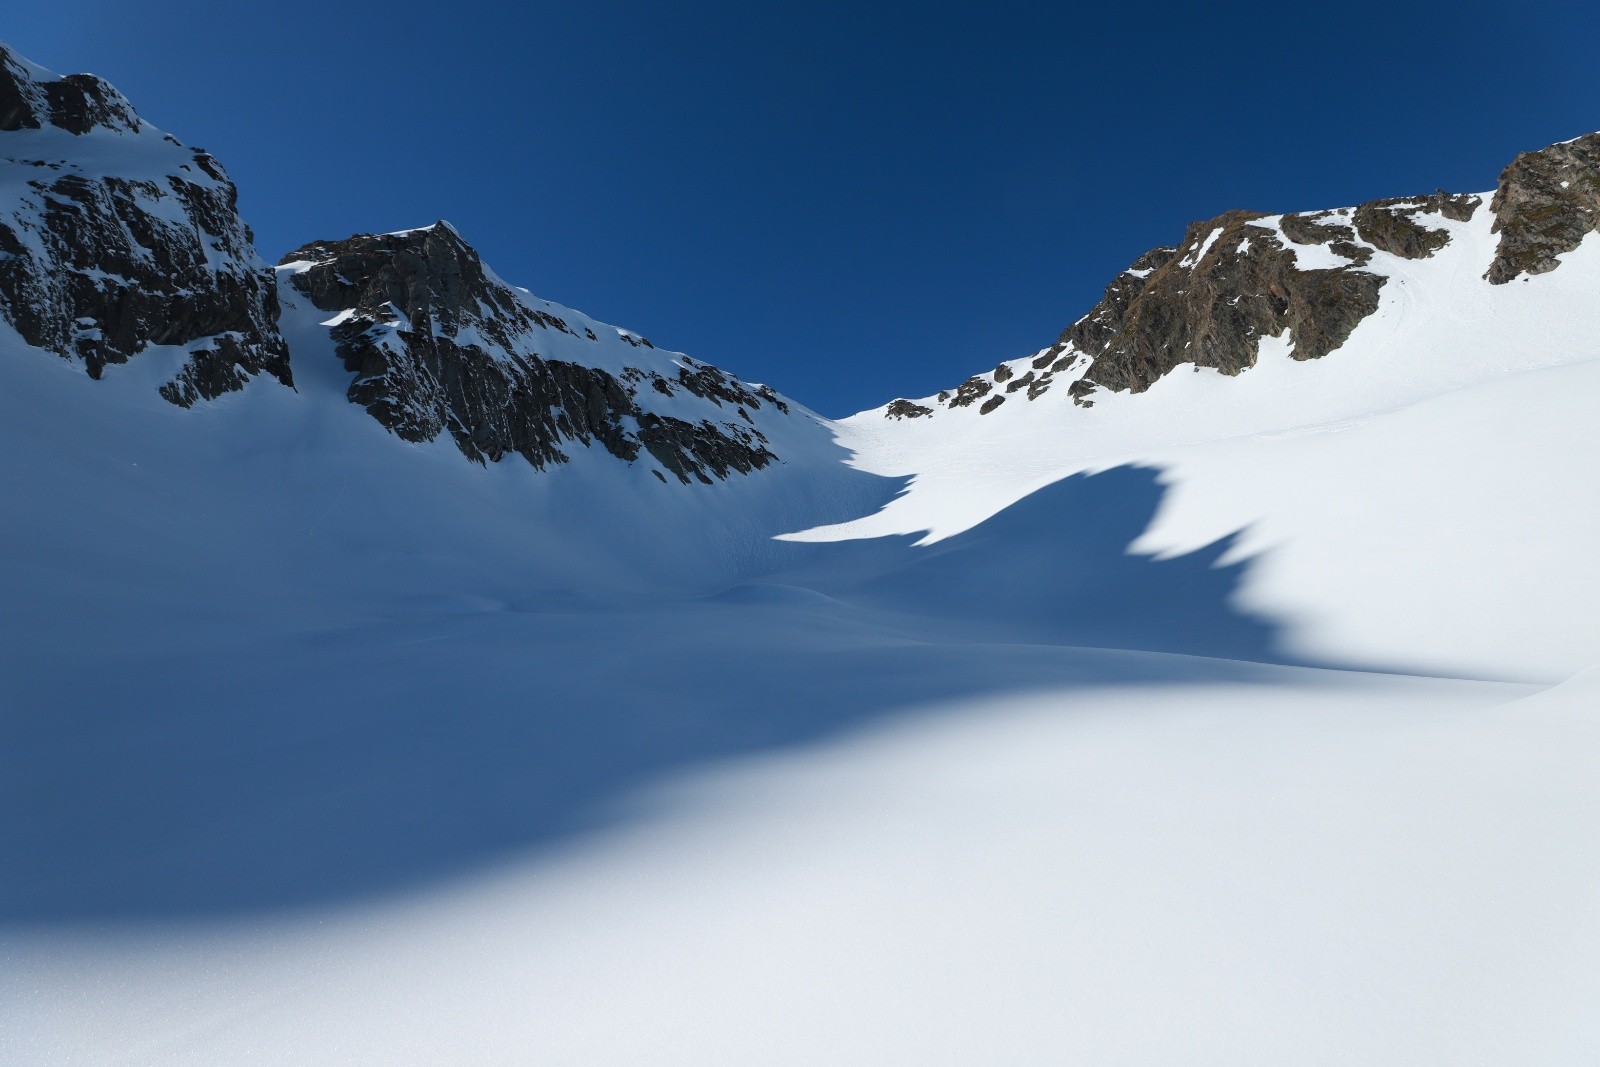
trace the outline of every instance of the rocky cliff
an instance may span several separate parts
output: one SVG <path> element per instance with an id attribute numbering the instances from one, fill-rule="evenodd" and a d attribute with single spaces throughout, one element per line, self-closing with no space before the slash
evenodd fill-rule
<path id="1" fill-rule="evenodd" d="M 277 327 L 278 306 L 271 272 L 254 251 L 252 236 L 236 212 L 237 192 L 218 162 L 202 150 L 189 148 L 141 120 L 126 99 L 106 82 L 89 75 L 54 76 L 0 45 L 0 315 L 28 344 L 81 363 L 92 378 L 155 347 L 175 350 L 177 368 L 160 393 L 182 407 L 238 389 L 254 375 L 266 374 L 290 385 L 289 353 Z"/>
<path id="2" fill-rule="evenodd" d="M 1147 251 L 1111 282 L 1098 304 L 1027 361 L 1011 361 L 921 402 L 898 399 L 883 409 L 889 419 L 922 418 L 944 409 L 970 408 L 989 415 L 1011 399 L 1036 400 L 1058 385 L 1080 406 L 1092 406 L 1097 390 L 1140 392 L 1185 363 L 1235 375 L 1255 365 L 1262 338 L 1287 336 L 1293 359 L 1320 359 L 1339 349 L 1361 322 L 1376 311 L 1387 277 L 1374 260 L 1380 253 L 1410 261 L 1430 258 L 1453 239 L 1451 223 L 1469 223 L 1483 206 L 1483 196 L 1442 193 L 1373 201 L 1351 208 L 1276 216 L 1237 210 L 1190 226 L 1179 244 Z M 1489 207 L 1498 244 L 1484 277 L 1494 285 L 1550 271 L 1591 232 L 1600 229 L 1600 133 L 1518 156 L 1503 172 Z"/>
<path id="3" fill-rule="evenodd" d="M 1495 217 L 1494 231 L 1500 235 L 1495 259 L 1485 277 L 1492 283 L 1503 284 L 1523 275 L 1536 275 L 1557 269 L 1558 257 L 1576 248 L 1586 235 L 1600 228 L 1600 133 L 1594 133 L 1536 151 L 1519 155 L 1503 172 L 1491 204 Z"/>
<path id="4" fill-rule="evenodd" d="M 291 254 L 283 275 L 292 291 L 331 315 L 335 351 L 353 377 L 347 395 L 400 438 L 423 442 L 447 433 L 467 457 L 483 463 L 518 454 L 539 469 L 569 460 L 574 447 L 597 447 L 621 460 L 647 462 L 661 479 L 703 483 L 761 469 L 777 460 L 761 424 L 790 414 L 782 398 L 682 355 L 657 352 L 648 340 L 541 302 L 498 280 L 453 229 L 443 223 L 419 230 L 312 243 Z M 116 89 L 93 75 L 56 76 L 0 46 L 0 317 L 30 346 L 79 363 L 97 380 L 109 366 L 163 351 L 173 370 L 159 393 L 181 407 L 218 397 L 263 374 L 292 386 L 290 352 L 280 328 L 280 289 L 237 211 L 237 191 L 215 158 L 149 126 Z M 297 360 L 328 358 L 321 349 L 294 353 Z"/>
<path id="5" fill-rule="evenodd" d="M 777 459 L 759 425 L 765 418 L 788 418 L 788 404 L 765 386 L 752 387 L 717 369 L 678 354 L 660 352 L 646 339 L 532 297 L 498 279 L 454 228 L 443 222 L 416 230 L 311 243 L 287 255 L 281 270 L 289 286 L 325 313 L 337 353 L 352 376 L 347 396 L 394 433 L 409 441 L 430 441 L 447 432 L 465 456 L 482 463 L 517 454 L 537 468 L 568 461 L 570 447 L 597 445 L 622 461 L 653 460 L 658 477 L 706 483 L 763 468 Z"/>

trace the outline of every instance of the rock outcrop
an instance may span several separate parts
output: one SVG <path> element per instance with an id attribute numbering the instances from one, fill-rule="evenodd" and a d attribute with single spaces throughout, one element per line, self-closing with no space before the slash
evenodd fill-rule
<path id="1" fill-rule="evenodd" d="M 1447 230 L 1426 225 L 1417 217 L 1433 215 L 1459 222 L 1469 221 L 1481 204 L 1481 197 L 1468 194 L 1449 194 L 1442 191 L 1420 197 L 1386 199 L 1367 202 L 1354 209 L 1353 222 L 1361 240 L 1375 249 L 1406 259 L 1425 259 L 1449 243 L 1450 237 Z"/>
<path id="2" fill-rule="evenodd" d="M 924 417 L 932 413 L 932 409 L 905 399 L 897 399 L 889 404 L 885 414 L 890 418 L 897 419 Z"/>
<path id="3" fill-rule="evenodd" d="M 286 255 L 283 270 L 294 290 L 331 317 L 334 348 L 353 377 L 347 395 L 398 436 L 419 443 L 448 432 L 462 453 L 481 464 L 517 454 L 538 469 L 568 461 L 571 445 L 597 445 L 629 463 L 647 455 L 681 482 L 717 480 L 763 468 L 777 459 L 756 423 L 758 411 L 786 417 L 788 405 L 767 387 L 752 387 L 710 365 L 660 352 L 639 335 L 576 320 L 576 314 L 541 304 L 500 281 L 486 269 L 477 252 L 446 222 L 421 229 L 313 243 Z"/>
<path id="4" fill-rule="evenodd" d="M 142 121 L 122 94 L 90 74 L 55 77 L 0 46 L 0 179 L 13 192 L 0 207 L 0 314 L 28 344 L 80 362 L 92 378 L 159 345 L 181 350 L 181 363 L 160 394 L 183 407 L 241 388 L 254 375 L 265 374 L 291 385 L 288 349 L 278 331 L 278 304 L 272 274 L 254 250 L 252 235 L 237 214 L 237 191 L 213 156 L 183 144 Z"/>
<path id="5" fill-rule="evenodd" d="M 1484 203 L 1481 195 L 1439 193 L 1370 201 L 1354 208 L 1273 216 L 1238 210 L 1190 226 L 1181 244 L 1149 250 L 1112 281 L 1093 310 L 1063 331 L 1055 344 L 1027 360 L 1005 363 L 921 404 L 900 398 L 883 410 L 887 418 L 927 417 L 941 410 L 973 407 L 984 415 L 997 410 L 1012 393 L 1035 401 L 1059 382 L 1076 405 L 1090 407 L 1098 390 L 1141 392 L 1179 366 L 1209 367 L 1233 376 L 1255 365 L 1262 338 L 1288 336 L 1293 359 L 1321 359 L 1342 346 L 1360 323 L 1377 310 L 1386 275 L 1374 258 L 1384 254 L 1406 260 L 1429 259 L 1452 241 L 1452 225 L 1470 222 Z M 1490 205 L 1498 243 L 1484 279 L 1495 285 L 1548 272 L 1600 227 L 1600 132 L 1520 155 L 1504 169 Z"/>
<path id="6" fill-rule="evenodd" d="M 1593 133 L 1537 151 L 1520 154 L 1502 172 L 1491 206 L 1495 216 L 1494 231 L 1500 235 L 1496 254 L 1485 278 L 1493 284 L 1503 284 L 1523 275 L 1537 275 L 1557 268 L 1559 255 L 1575 250 L 1587 234 L 1600 230 L 1600 133 Z"/>
<path id="7" fill-rule="evenodd" d="M 1277 226 L 1260 225 L 1261 215 L 1237 211 L 1191 226 L 1179 248 L 1155 250 L 1113 282 L 1101 304 L 1089 315 L 1063 332 L 1057 346 L 1085 355 L 1091 361 L 1081 379 L 1107 389 L 1140 392 L 1184 362 L 1234 375 L 1254 364 L 1262 337 L 1290 334 L 1294 359 L 1318 359 L 1339 346 L 1362 319 L 1376 310 L 1383 277 L 1359 269 L 1353 260 L 1339 267 L 1301 269 L 1292 243 Z"/>
<path id="8" fill-rule="evenodd" d="M 1140 393 L 1179 366 L 1208 367 L 1233 376 L 1255 365 L 1263 338 L 1287 336 L 1293 359 L 1319 359 L 1341 347 L 1361 322 L 1376 311 L 1386 276 L 1368 268 L 1377 252 L 1412 260 L 1429 258 L 1451 240 L 1446 221 L 1468 222 L 1482 203 L 1482 197 L 1440 192 L 1423 196 L 1372 201 L 1350 209 L 1273 216 L 1238 210 L 1190 226 L 1179 245 L 1148 250 L 1112 281 L 1095 307 L 1061 333 L 1055 344 L 1024 361 L 1008 362 L 937 395 L 931 403 L 951 409 L 975 406 L 980 415 L 995 412 L 1014 393 L 1035 401 L 1060 382 L 1075 405 L 1092 407 L 1097 390 Z M 897 400 L 884 411 L 888 418 L 902 418 L 936 411 L 908 400 Z"/>

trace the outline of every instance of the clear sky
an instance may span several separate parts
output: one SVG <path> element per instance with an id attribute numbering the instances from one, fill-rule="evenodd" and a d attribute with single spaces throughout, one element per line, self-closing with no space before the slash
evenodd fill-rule
<path id="1" fill-rule="evenodd" d="M 1044 345 L 1093 303 L 1110 277 L 1146 248 L 1175 241 L 1187 223 L 1234 207 L 1296 211 L 1435 189 L 1486 190 L 1515 153 L 1600 128 L 1600 3 L 1584 2 L 1096 3 L 498 3 L 489 0 L 218 4 L 211 0 L 81 1 L 8 10 L 0 36 L 47 68 L 105 75 L 156 125 L 218 154 L 242 189 L 241 207 L 269 261 L 304 241 L 451 219 L 507 280 L 789 393 L 830 416 L 933 391 Z"/>

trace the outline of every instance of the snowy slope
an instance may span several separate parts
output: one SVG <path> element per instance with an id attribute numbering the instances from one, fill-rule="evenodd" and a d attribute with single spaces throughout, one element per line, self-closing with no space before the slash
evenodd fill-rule
<path id="1" fill-rule="evenodd" d="M 1600 990 L 1594 886 L 1600 873 L 1594 685 L 1574 683 L 1519 703 L 1502 687 L 1263 669 L 1227 677 L 1145 658 L 1140 669 L 1190 683 L 1083 688 L 1067 682 L 1003 700 L 949 701 L 847 741 L 703 773 L 637 800 L 630 824 L 416 897 L 257 922 L 103 932 L 92 938 L 38 929 L 13 940 L 17 987 L 0 1016 L 31 1058 L 60 1063 L 222 1063 L 943 1064 L 995 1063 L 1270 1064 L 1590 1063 L 1600 1040 L 1592 1005 Z"/>
<path id="2" fill-rule="evenodd" d="M 1159 557 L 1184 553 L 1237 533 L 1224 560 L 1248 560 L 1239 606 L 1289 622 L 1288 650 L 1329 661 L 1483 676 L 1559 679 L 1600 657 L 1600 567 L 1589 547 L 1600 542 L 1600 491 L 1590 474 L 1600 456 L 1600 430 L 1588 413 L 1600 359 L 1600 239 L 1591 235 L 1552 272 L 1493 286 L 1483 277 L 1495 255 L 1494 215 L 1482 208 L 1468 222 L 1431 218 L 1451 239 L 1428 259 L 1409 260 L 1377 250 L 1364 270 L 1386 277 L 1377 311 L 1359 323 L 1345 344 L 1318 360 L 1295 361 L 1289 337 L 1263 339 L 1256 365 L 1234 376 L 1182 365 L 1140 393 L 1096 391 L 1092 408 L 1076 404 L 1062 382 L 1032 401 L 1017 392 L 989 414 L 924 399 L 930 415 L 894 419 L 878 408 L 842 421 L 838 436 L 862 471 L 912 478 L 906 493 L 873 516 L 792 535 L 810 541 L 915 534 L 927 545 L 975 526 L 1035 491 L 1072 474 L 1131 464 L 1155 469 L 1168 490 L 1159 513 L 1130 549 Z M 1034 364 L 1030 356 L 999 372 L 1014 381 Z"/>

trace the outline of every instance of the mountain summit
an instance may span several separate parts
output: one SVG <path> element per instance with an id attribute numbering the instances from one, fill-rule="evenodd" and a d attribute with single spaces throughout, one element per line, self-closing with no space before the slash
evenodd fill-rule
<path id="1" fill-rule="evenodd" d="M 273 277 L 254 249 L 252 235 L 237 214 L 237 192 L 218 161 L 147 124 L 117 90 L 93 75 L 56 76 L 0 47 L 0 313 L 28 345 L 80 363 L 96 379 L 111 365 L 164 350 L 173 368 L 160 393 L 181 407 L 237 390 L 260 374 L 290 385 L 289 352 L 278 330 L 278 307 Z"/>
<path id="2" fill-rule="evenodd" d="M 506 284 L 484 266 L 477 252 L 445 221 L 420 229 L 311 243 L 287 255 L 280 269 L 288 307 L 308 303 L 329 329 L 344 368 L 355 375 L 347 395 L 397 436 L 410 441 L 430 441 L 447 432 L 466 457 L 482 463 L 517 453 L 538 469 L 568 460 L 564 445 L 597 446 L 628 463 L 648 457 L 659 477 L 704 483 L 760 469 L 777 460 L 760 425 L 789 418 L 789 405 L 767 386 L 752 386 L 681 354 L 661 353 L 645 338 L 548 302 Z"/>

